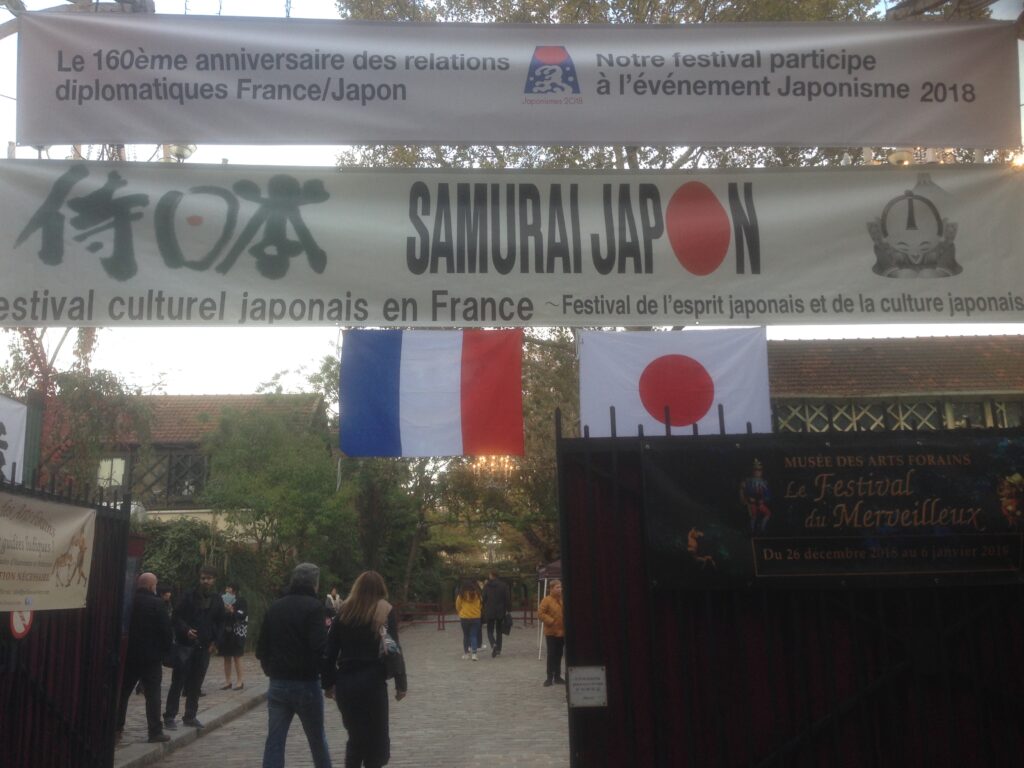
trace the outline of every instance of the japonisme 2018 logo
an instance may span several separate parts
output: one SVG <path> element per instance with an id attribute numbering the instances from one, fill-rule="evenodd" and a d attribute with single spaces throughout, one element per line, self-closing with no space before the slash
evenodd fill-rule
<path id="1" fill-rule="evenodd" d="M 566 48 L 562 46 L 537 46 L 532 57 L 524 90 L 526 95 L 544 95 L 563 96 L 581 93 L 579 81 L 574 63 Z"/>
<path id="2" fill-rule="evenodd" d="M 919 174 L 915 187 L 892 199 L 885 204 L 879 217 L 866 224 L 874 245 L 876 261 L 872 269 L 876 274 L 892 278 L 938 278 L 954 276 L 962 272 L 963 268 L 956 260 L 955 238 L 957 233 L 957 223 L 948 218 L 952 201 L 950 195 L 932 181 L 928 173 Z"/>

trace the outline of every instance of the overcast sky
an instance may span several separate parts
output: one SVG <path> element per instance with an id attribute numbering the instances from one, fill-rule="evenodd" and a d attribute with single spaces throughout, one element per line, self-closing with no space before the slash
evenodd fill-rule
<path id="1" fill-rule="evenodd" d="M 336 353 L 341 331 L 336 328 L 107 329 L 101 331 L 94 365 L 108 369 L 145 390 L 181 394 L 218 394 L 249 393 L 281 371 L 288 370 L 298 373 L 285 379 L 286 386 L 297 387 L 305 374 L 316 369 L 323 355 Z M 807 326 L 769 327 L 768 338 L 845 337 L 940 335 L 967 333 L 1024 333 L 1024 324 L 991 325 Z M 189 162 L 220 164 L 224 159 L 233 164 L 333 166 L 339 147 L 313 146 L 280 148 L 209 145 L 199 147 Z M 169 0 L 156 0 L 157 12 L 172 14 L 188 13 L 284 17 L 286 0 Z M 15 139 L 15 112 L 16 34 L 0 40 L 0 150 Z M 291 15 L 296 18 L 338 18 L 333 0 L 291 0 Z M 1022 0 L 1001 0 L 994 14 L 1002 18 L 1015 18 L 1022 6 Z M 29 10 L 39 10 L 65 4 L 57 0 L 25 0 Z M 156 151 L 154 146 L 131 147 L 132 159 L 145 161 Z M 15 149 L 16 158 L 35 158 L 38 152 L 29 146 Z M 67 146 L 50 148 L 49 157 L 60 160 L 70 152 Z M 0 334 L 0 363 L 7 359 L 8 334 Z M 46 336 L 56 342 L 60 329 L 51 329 Z M 11 17 L 0 8 L 0 24 Z"/>

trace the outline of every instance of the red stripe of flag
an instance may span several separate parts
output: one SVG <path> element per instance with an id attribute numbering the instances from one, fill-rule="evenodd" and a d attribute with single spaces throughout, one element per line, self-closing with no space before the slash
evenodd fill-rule
<path id="1" fill-rule="evenodd" d="M 461 371 L 461 399 L 463 450 L 464 455 L 524 455 L 522 403 L 522 349 L 523 333 L 521 329 L 494 331 L 470 329 L 463 331 Z"/>

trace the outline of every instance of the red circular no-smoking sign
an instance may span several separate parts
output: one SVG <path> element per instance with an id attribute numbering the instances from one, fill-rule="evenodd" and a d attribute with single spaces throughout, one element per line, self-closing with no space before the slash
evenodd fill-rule
<path id="1" fill-rule="evenodd" d="M 25 637 L 28 633 L 31 627 L 33 620 L 33 612 L 30 610 L 14 611 L 11 613 L 10 622 L 11 631 L 15 639 L 20 639 Z"/>

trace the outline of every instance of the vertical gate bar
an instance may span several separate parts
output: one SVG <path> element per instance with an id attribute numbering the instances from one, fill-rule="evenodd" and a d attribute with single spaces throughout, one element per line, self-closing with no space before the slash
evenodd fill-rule
<path id="1" fill-rule="evenodd" d="M 614 441 L 612 453 L 612 483 L 610 512 L 616 524 L 619 536 L 617 540 L 621 542 L 625 541 L 624 516 L 621 512 L 622 489 L 620 480 L 619 443 Z M 625 730 L 629 737 L 629 754 L 636 756 L 638 751 L 636 720 L 635 692 L 631 685 L 623 685 L 623 708 L 626 714 L 626 723 Z M 631 656 L 629 652 L 631 642 L 635 639 L 635 633 L 624 633 L 619 643 L 620 655 L 619 662 L 622 670 L 630 670 Z M 619 616 L 630 616 L 630 610 L 625 589 L 618 589 Z M 643 445 L 638 441 L 641 459 L 641 477 L 642 467 Z M 590 526 L 592 536 L 596 526 Z M 638 515 L 643 516 L 642 504 Z M 598 553 L 597 549 L 592 547 L 591 552 Z M 650 618 L 650 611 L 644 613 Z M 647 631 L 652 631 L 649 623 Z M 622 580 L 619 585 L 627 583 Z M 592 569 L 597 572 L 597 568 Z"/>
<path id="2" fill-rule="evenodd" d="M 858 740 L 860 749 L 857 762 L 862 765 L 881 765 L 881 751 L 877 723 L 877 710 L 875 720 L 870 717 L 868 687 L 869 673 L 866 653 L 858 633 L 853 629 L 858 626 L 858 617 L 859 613 L 857 603 L 861 595 L 861 592 L 849 591 L 846 595 L 854 658 L 854 672 L 858 695 L 859 730 L 862 738 Z M 875 695 L 876 700 L 881 701 L 881 695 Z"/>
<path id="3" fill-rule="evenodd" d="M 817 589 L 817 616 L 818 632 L 826 679 L 825 688 L 827 699 L 827 706 L 831 720 L 831 738 L 833 750 L 833 766 L 841 766 L 842 750 L 840 739 L 840 726 L 841 722 L 838 710 L 839 705 L 836 678 L 836 667 L 834 655 L 834 643 L 826 642 L 835 632 L 835 627 L 826 614 L 827 609 L 826 594 L 825 589 Z"/>
<path id="4" fill-rule="evenodd" d="M 995 765 L 995 755 L 992 735 L 989 728 L 990 724 L 991 703 L 985 695 L 981 684 L 978 658 L 980 651 L 978 645 L 978 637 L 976 632 L 969 631 L 965 633 L 965 641 L 964 648 L 966 653 L 968 669 L 967 673 L 970 677 L 974 699 L 974 710 L 977 714 L 977 741 L 984 745 L 986 752 L 986 765 Z M 972 604 L 970 592 L 965 590 L 960 592 L 961 599 L 958 614 L 962 616 L 966 616 L 977 607 Z M 993 609 L 998 610 L 998 601 Z"/>
<path id="5" fill-rule="evenodd" d="M 598 569 L 593 566 L 596 556 L 596 525 L 583 526 L 585 532 L 583 540 L 572 555 L 573 568 L 577 568 L 581 562 L 588 572 L 590 600 L 590 615 L 595 618 L 602 615 L 598 574 Z M 587 444 L 584 454 L 585 460 L 585 478 L 586 500 L 585 508 L 591 520 L 597 520 L 600 494 L 592 444 Z M 590 651 L 606 662 L 607 656 L 607 649 L 603 633 L 597 631 L 591 639 L 595 641 Z M 588 768 L 595 756 L 593 743 L 586 762 L 582 758 L 582 753 L 576 752 L 581 759 L 577 768 Z M 600 765 L 605 766 L 610 765 L 606 740 L 604 748 L 600 749 L 601 759 Z M 592 743 L 595 735 L 592 724 L 585 729 L 583 734 L 584 740 Z M 576 719 L 584 718 L 587 711 L 576 710 Z M 563 581 L 563 602 L 565 598 L 566 587 L 571 590 L 571 582 L 567 586 Z M 563 577 L 572 570 L 565 568 L 565 561 L 563 555 Z M 613 434 L 615 429 L 613 409 L 611 413 Z M 568 542 L 572 537 L 568 529 L 566 535 Z M 571 659 L 573 664 L 579 663 L 575 656 Z"/>
<path id="6" fill-rule="evenodd" d="M 886 621 L 887 614 L 884 595 L 880 589 L 872 590 L 875 613 L 875 620 L 878 626 L 880 674 L 883 684 L 876 713 L 879 724 L 878 731 L 882 744 L 880 750 L 883 754 L 890 753 L 895 748 L 892 721 L 888 714 L 893 711 L 902 711 L 896 688 L 892 679 L 893 662 L 889 647 L 888 627 Z"/>
<path id="7" fill-rule="evenodd" d="M 663 655 L 659 651 L 665 650 L 664 631 L 665 612 L 654 608 L 656 602 L 653 590 L 647 554 L 650 550 L 647 525 L 647 464 L 650 447 L 641 439 L 638 452 L 641 490 L 638 511 L 638 527 L 640 539 L 643 586 L 643 592 L 647 599 L 646 614 L 652 618 L 649 623 L 647 644 L 650 664 Z M 660 766 L 673 767 L 666 761 L 668 753 L 666 746 L 671 729 L 665 720 L 669 710 L 666 701 L 666 686 L 655 682 L 649 686 L 651 709 L 653 713 L 654 738 L 653 753 Z M 669 407 L 664 408 L 667 435 L 671 434 L 670 430 Z M 672 620 L 679 622 L 679 613 L 672 613 Z M 624 534 L 624 521 L 620 528 L 620 534 Z M 642 424 L 638 426 L 642 438 Z M 627 611 L 629 606 L 624 606 L 622 610 Z M 657 619 L 656 627 L 653 619 Z"/>
<path id="8" fill-rule="evenodd" d="M 679 636 L 685 641 L 689 640 L 688 645 L 684 644 L 680 650 L 680 657 L 683 661 L 683 667 L 691 679 L 683 681 L 683 695 L 685 711 L 683 719 L 683 730 L 684 738 L 689 748 L 689 766 L 692 768 L 699 765 L 696 746 L 696 736 L 693 726 L 697 706 L 695 692 L 697 680 L 696 666 L 697 652 L 696 631 L 694 618 L 696 614 L 696 608 L 692 593 L 676 591 L 673 598 L 679 608 L 674 615 L 684 622 L 684 627 Z"/>
<path id="9" fill-rule="evenodd" d="M 776 634 L 779 623 L 779 617 L 769 598 L 769 591 L 761 589 L 760 594 L 761 616 L 762 625 L 766 628 L 765 649 L 767 663 L 767 682 L 770 690 L 785 690 L 778 681 L 779 674 L 784 665 L 772 662 L 781 658 L 776 648 Z M 772 748 L 776 755 L 776 765 L 786 765 L 781 746 L 786 742 L 786 736 L 779 722 L 776 706 L 767 707 L 769 713 Z"/>
<path id="10" fill-rule="evenodd" d="M 923 742 L 922 747 L 927 750 L 924 761 L 920 760 L 923 749 L 918 752 L 919 763 L 928 766 L 934 766 L 936 762 L 934 743 L 931 739 L 924 738 L 924 723 L 926 722 L 923 704 L 925 693 L 920 665 L 911 661 L 911 669 L 913 709 L 915 710 L 919 742 Z M 919 629 L 920 617 L 915 609 L 916 603 L 911 597 L 910 589 L 903 588 L 902 593 L 905 614 L 909 620 L 908 631 L 913 634 L 912 640 L 919 636 Z M 911 642 L 908 648 L 908 654 L 913 654 L 915 650 Z"/>
<path id="11" fill-rule="evenodd" d="M 718 687 L 713 683 L 722 679 L 721 669 L 718 660 L 719 645 L 715 625 L 715 614 L 714 593 L 710 590 L 704 590 L 703 597 L 705 622 L 706 626 L 705 639 L 705 652 L 708 663 L 708 677 L 712 682 L 708 687 L 708 692 L 712 700 L 710 710 L 714 715 L 716 739 L 717 747 L 714 764 L 720 766 L 729 765 L 724 761 L 728 748 L 724 725 L 724 719 L 730 715 L 723 703 Z"/>
<path id="12" fill-rule="evenodd" d="M 571 588 L 572 579 L 571 574 L 573 558 L 570 543 L 567 499 L 568 495 L 565 445 L 561 430 L 561 413 L 556 412 L 556 466 L 557 490 L 559 501 L 560 553 L 562 564 L 563 600 L 563 611 L 571 616 L 571 600 L 566 597 Z M 578 726 L 576 713 L 570 708 L 568 712 L 568 724 L 570 767 L 575 768 L 581 765 L 577 751 L 578 739 Z M 592 502 L 589 485 L 590 453 L 589 441 L 584 441 L 584 506 L 589 509 Z M 567 643 L 565 659 L 568 664 L 572 658 L 571 649 Z"/>
<path id="13" fill-rule="evenodd" d="M 584 527 L 586 534 L 585 546 L 580 553 L 572 551 L 570 533 L 567 520 L 562 544 L 563 566 L 563 602 L 567 590 L 572 591 L 571 581 L 565 584 L 564 577 L 570 574 L 575 566 L 576 555 L 581 554 L 581 562 L 592 563 L 595 556 L 595 539 L 597 526 L 589 525 Z M 584 468 L 585 507 L 592 519 L 596 519 L 595 478 L 597 474 L 595 470 L 592 443 L 586 442 L 584 450 Z M 599 596 L 600 592 L 597 578 L 598 568 L 588 567 L 591 616 L 601 616 Z M 597 631 L 591 639 L 596 641 L 592 651 L 603 660 L 607 656 L 603 634 Z M 602 765 L 608 765 L 607 749 L 601 749 Z M 573 564 L 571 568 L 566 568 L 566 553 L 571 553 L 569 562 Z M 584 734 L 589 738 L 593 737 L 593 730 L 587 729 Z M 580 768 L 590 765 L 581 761 L 575 764 Z M 575 717 L 569 720 L 578 719 L 584 715 L 577 712 Z M 573 664 L 578 663 L 574 653 L 571 658 Z M 574 758 L 580 758 L 580 752 L 574 752 Z M 566 662 L 571 659 L 567 655 Z"/>
<path id="14" fill-rule="evenodd" d="M 732 598 L 732 624 L 735 628 L 734 635 L 737 639 L 741 658 L 741 663 L 736 666 L 740 673 L 737 678 L 735 671 L 734 676 L 733 692 L 738 692 L 745 682 L 746 688 L 744 697 L 746 704 L 746 721 L 743 729 L 746 739 L 747 764 L 752 767 L 755 763 L 755 753 L 754 726 L 755 722 L 754 695 L 752 687 L 751 662 L 747 639 L 748 633 L 744 631 L 740 631 L 739 622 L 741 616 L 752 617 L 752 605 L 748 599 L 741 604 L 741 595 L 738 587 L 730 590 Z"/>
<path id="15" fill-rule="evenodd" d="M 791 618 L 793 625 L 793 650 L 792 654 L 796 684 L 796 689 L 793 693 L 801 696 L 803 713 L 799 716 L 800 705 L 796 707 L 794 726 L 796 730 L 803 730 L 806 734 L 806 745 L 814 744 L 810 728 L 812 722 L 810 698 L 801 622 L 804 608 L 796 591 L 790 591 L 789 596 Z M 804 762 L 804 756 L 809 757 L 813 754 L 805 751 L 802 756 L 799 752 L 801 744 L 795 746 L 798 765 Z M 797 701 L 796 695 L 793 701 Z"/>
<path id="16" fill-rule="evenodd" d="M 946 721 L 945 732 L 947 757 L 952 756 L 953 764 L 957 764 L 960 760 L 966 759 L 966 755 L 962 755 L 958 724 L 955 715 L 955 705 L 951 685 L 951 661 L 944 631 L 946 624 L 943 618 L 943 604 L 940 598 L 939 589 L 935 587 L 930 589 L 932 596 L 931 602 L 933 625 L 939 657 L 938 667 L 942 682 L 944 705 L 946 712 Z M 949 594 L 944 590 L 943 595 Z"/>

